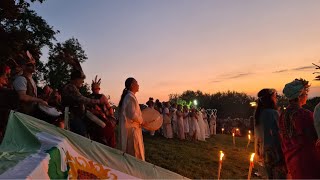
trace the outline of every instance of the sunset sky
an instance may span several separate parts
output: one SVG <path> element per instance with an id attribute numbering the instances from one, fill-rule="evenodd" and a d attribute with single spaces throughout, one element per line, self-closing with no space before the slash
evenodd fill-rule
<path id="1" fill-rule="evenodd" d="M 311 81 L 312 87 L 310 91 L 311 97 L 320 95 L 320 82 L 313 81 L 315 75 L 312 74 L 315 70 L 311 63 L 319 63 L 320 57 L 320 0 L 303 1 L 299 0 L 262 0 L 258 1 L 250 0 L 233 0 L 227 1 L 203 0 L 199 1 L 193 0 L 119 0 L 115 1 L 97 0 L 90 1 L 86 0 L 46 0 L 43 4 L 35 3 L 32 8 L 60 33 L 57 37 L 58 41 L 62 42 L 72 37 L 78 38 L 89 58 L 82 66 L 87 77 L 86 82 L 90 84 L 95 75 L 102 77 L 102 93 L 111 95 L 111 101 L 117 104 L 123 89 L 125 79 L 131 76 L 137 79 L 140 85 L 140 90 L 137 94 L 138 102 L 145 103 L 150 96 L 163 101 L 168 100 L 168 95 L 172 93 L 181 93 L 186 90 L 199 90 L 208 93 L 231 90 L 248 93 L 253 96 L 261 89 L 267 87 L 276 88 L 281 95 L 284 84 L 300 77 Z M 43 61 L 47 59 L 47 50 L 44 49 Z"/>

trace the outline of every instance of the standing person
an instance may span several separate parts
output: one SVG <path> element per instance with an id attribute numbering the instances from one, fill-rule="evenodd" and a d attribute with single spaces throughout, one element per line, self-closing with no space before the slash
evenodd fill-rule
<path id="1" fill-rule="evenodd" d="M 36 105 L 39 103 L 47 106 L 47 102 L 37 97 L 37 87 L 35 82 L 32 77 L 36 70 L 36 62 L 32 55 L 27 51 L 25 56 L 21 56 L 20 63 L 21 67 L 23 71 L 23 74 L 16 77 L 13 83 L 13 87 L 17 92 L 19 97 L 20 103 L 18 108 L 20 112 L 33 116 L 35 115 Z"/>
<path id="2" fill-rule="evenodd" d="M 143 123 L 142 114 L 139 105 L 135 95 L 139 90 L 139 83 L 133 78 L 131 77 L 126 79 L 125 83 L 125 87 L 121 96 L 119 104 L 119 123 L 120 127 L 119 132 L 119 149 L 135 157 L 145 161 L 145 155 L 141 124 Z"/>
<path id="3" fill-rule="evenodd" d="M 320 161 L 317 154 L 316 149 L 316 144 L 317 136 L 313 122 L 313 113 L 308 110 L 303 108 L 302 106 L 305 105 L 308 97 L 308 91 L 310 86 L 306 80 L 302 79 L 295 79 L 295 80 L 285 85 L 283 92 L 285 96 L 289 99 L 289 105 L 282 113 L 279 120 L 280 136 L 281 137 L 282 149 L 285 157 L 287 168 L 289 172 L 293 179 L 320 179 L 319 163 Z"/>
<path id="4" fill-rule="evenodd" d="M 173 134 L 172 130 L 171 119 L 169 109 L 169 102 L 165 102 L 164 104 L 163 115 L 163 131 L 164 137 L 169 139 L 173 138 Z"/>
<path id="5" fill-rule="evenodd" d="M 192 138 L 192 140 L 199 140 L 200 138 L 200 128 L 198 122 L 198 115 L 197 110 L 193 107 L 192 106 L 191 111 L 189 115 L 190 115 L 191 122 L 190 131 L 191 129 L 190 133 L 191 132 L 190 134 Z"/>
<path id="6" fill-rule="evenodd" d="M 146 103 L 148 107 L 146 108 L 155 109 L 155 103 L 153 102 L 154 101 L 149 98 L 149 101 Z M 155 135 L 155 131 L 150 131 L 150 135 L 153 136 Z"/>
<path id="7" fill-rule="evenodd" d="M 106 103 L 97 105 L 89 106 L 89 110 L 106 124 L 107 125 L 103 128 L 93 123 L 89 124 L 91 125 L 89 129 L 90 138 L 96 141 L 106 145 L 110 147 L 115 148 L 116 144 L 116 139 L 115 130 L 116 122 L 114 116 L 113 108 L 111 106 L 107 100 Z M 98 80 L 96 76 L 91 85 L 92 94 L 88 96 L 90 97 L 88 98 L 95 99 L 101 99 L 104 95 L 100 93 L 101 87 L 100 89 L 101 79 Z"/>
<path id="8" fill-rule="evenodd" d="M 269 179 L 285 179 L 287 174 L 283 153 L 281 147 L 279 131 L 278 124 L 279 114 L 277 110 L 277 92 L 273 89 L 262 89 L 258 94 L 258 101 L 257 108 L 255 114 L 255 124 L 257 132 L 256 133 L 256 138 L 260 140 L 261 144 L 260 148 L 256 150 L 258 150 L 257 155 L 261 156 L 264 161 L 264 166 L 266 170 Z"/>
<path id="9" fill-rule="evenodd" d="M 203 118 L 205 125 L 205 138 L 209 138 L 210 136 L 210 131 L 208 121 L 208 117 L 206 112 L 204 108 L 201 109 L 201 110 Z"/>
<path id="10" fill-rule="evenodd" d="M 216 117 L 217 117 L 214 111 L 211 111 L 211 115 L 210 113 L 209 117 L 210 131 L 210 135 L 216 135 Z"/>
<path id="11" fill-rule="evenodd" d="M 184 140 L 185 138 L 184 126 L 183 117 L 182 106 L 179 104 L 177 107 L 176 116 L 177 114 L 177 129 L 178 137 L 180 140 Z"/>
<path id="12" fill-rule="evenodd" d="M 199 139 L 201 141 L 205 141 L 205 128 L 206 130 L 205 124 L 203 118 L 202 112 L 198 110 L 195 111 L 197 111 L 198 121 L 199 126 L 200 130 L 200 134 Z"/>
<path id="13" fill-rule="evenodd" d="M 84 73 L 80 70 L 74 70 L 71 74 L 71 78 L 69 83 L 63 88 L 62 95 L 62 103 L 63 107 L 69 107 L 70 113 L 70 130 L 73 132 L 86 137 L 87 136 L 86 107 L 87 106 L 89 105 L 106 104 L 108 100 L 105 96 L 103 96 L 99 99 L 94 99 L 88 98 L 82 95 L 79 90 L 82 86 L 84 82 L 85 77 Z"/>
<path id="14" fill-rule="evenodd" d="M 189 113 L 188 106 L 185 105 L 183 108 L 183 118 L 184 128 L 185 138 L 188 139 L 189 139 L 189 128 L 190 130 L 189 121 Z"/>
<path id="15" fill-rule="evenodd" d="M 171 113 L 169 114 L 171 114 L 172 124 L 173 135 L 176 136 L 177 136 L 178 131 L 177 128 L 177 113 L 176 115 L 177 108 L 177 104 L 173 103 L 170 110 Z"/>

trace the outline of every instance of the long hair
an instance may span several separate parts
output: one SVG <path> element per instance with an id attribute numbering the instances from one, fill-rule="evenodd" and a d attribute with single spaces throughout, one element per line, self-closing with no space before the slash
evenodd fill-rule
<path id="1" fill-rule="evenodd" d="M 130 89 L 132 84 L 135 80 L 134 78 L 130 77 L 126 79 L 125 83 L 125 87 L 121 96 L 118 107 L 119 107 L 119 111 L 121 109 L 123 102 L 124 99 Z"/>
<path id="2" fill-rule="evenodd" d="M 259 125 L 260 124 L 259 119 L 260 115 L 262 111 L 262 110 L 267 109 L 273 109 L 277 110 L 277 106 L 275 102 L 273 101 L 271 97 L 276 91 L 273 89 L 263 89 L 259 91 L 258 96 L 258 101 L 257 108 L 255 112 L 255 125 Z"/>

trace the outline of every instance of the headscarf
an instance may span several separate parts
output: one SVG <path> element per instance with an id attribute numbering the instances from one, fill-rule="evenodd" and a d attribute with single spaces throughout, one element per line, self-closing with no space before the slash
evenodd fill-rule
<path id="1" fill-rule="evenodd" d="M 289 100 L 298 98 L 302 93 L 303 92 L 308 91 L 308 89 L 310 86 L 309 84 L 308 86 L 308 81 L 305 80 L 300 78 L 301 79 L 295 79 L 295 80 L 291 82 L 286 84 L 283 90 L 284 95 L 285 95 Z"/>

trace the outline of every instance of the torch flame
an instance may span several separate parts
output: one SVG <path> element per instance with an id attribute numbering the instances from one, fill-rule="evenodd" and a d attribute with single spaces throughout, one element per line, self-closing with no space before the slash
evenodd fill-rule
<path id="1" fill-rule="evenodd" d="M 224 155 L 223 151 L 220 151 L 220 161 L 222 161 L 222 160 L 224 156 Z"/>
<path id="2" fill-rule="evenodd" d="M 256 153 L 252 153 L 250 158 L 250 162 L 253 162 L 255 154 Z"/>

